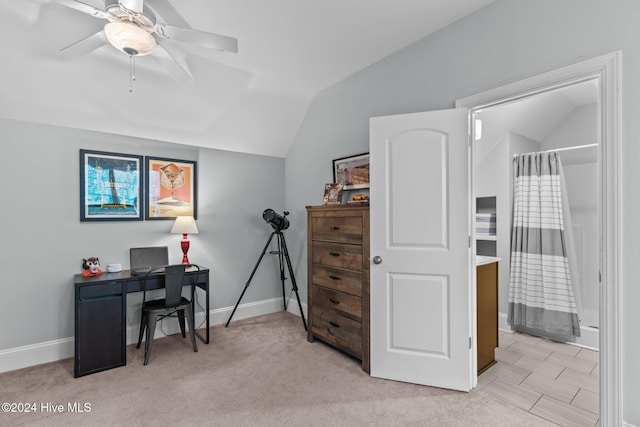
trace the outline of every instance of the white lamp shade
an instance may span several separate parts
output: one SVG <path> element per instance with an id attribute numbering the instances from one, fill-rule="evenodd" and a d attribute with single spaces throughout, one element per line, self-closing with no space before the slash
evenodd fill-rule
<path id="1" fill-rule="evenodd" d="M 130 55 L 137 55 L 141 56 L 149 54 L 157 44 L 155 38 L 146 30 L 133 23 L 116 21 L 107 23 L 104 28 L 104 33 L 109 43 L 117 49 Z"/>
<path id="2" fill-rule="evenodd" d="M 193 216 L 178 216 L 171 230 L 171 233 L 180 234 L 197 234 L 198 230 Z"/>

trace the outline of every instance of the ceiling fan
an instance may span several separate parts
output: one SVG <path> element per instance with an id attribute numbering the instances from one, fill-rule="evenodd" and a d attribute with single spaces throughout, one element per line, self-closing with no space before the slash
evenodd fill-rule
<path id="1" fill-rule="evenodd" d="M 176 47 L 171 45 L 169 41 L 174 41 L 196 45 L 214 50 L 238 53 L 237 39 L 223 35 L 185 28 L 189 26 L 173 7 L 168 0 L 100 0 L 104 5 L 104 9 L 95 7 L 87 2 L 95 2 L 99 0 L 29 0 L 38 4 L 51 3 L 56 3 L 87 14 L 93 17 L 107 21 L 103 29 L 79 40 L 61 49 L 63 51 L 82 45 L 88 52 L 107 43 L 130 57 L 131 61 L 131 78 L 135 81 L 134 68 L 134 57 L 151 54 L 159 46 L 165 50 L 188 76 L 192 77 L 183 55 Z M 158 22 L 154 10 L 165 19 L 177 21 L 183 27 Z M 146 6 L 147 2 L 151 4 L 153 10 Z"/>

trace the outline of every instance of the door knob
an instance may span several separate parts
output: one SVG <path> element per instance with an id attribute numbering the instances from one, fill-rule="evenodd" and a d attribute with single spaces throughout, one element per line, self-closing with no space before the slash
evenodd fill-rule
<path id="1" fill-rule="evenodd" d="M 373 263 L 376 264 L 381 264 L 382 262 L 382 258 L 379 256 L 374 256 L 373 259 Z"/>

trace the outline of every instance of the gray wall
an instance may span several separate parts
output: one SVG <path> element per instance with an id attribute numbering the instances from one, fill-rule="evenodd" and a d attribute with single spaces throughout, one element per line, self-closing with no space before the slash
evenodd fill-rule
<path id="1" fill-rule="evenodd" d="M 636 260 L 640 258 L 640 221 L 635 220 L 640 209 L 640 200 L 635 183 L 640 182 L 640 169 L 635 164 L 640 156 L 640 123 L 637 118 L 640 114 L 640 42 L 640 28 L 637 24 L 640 8 L 638 0 L 536 0 L 500 0 L 327 89 L 315 98 L 287 158 L 286 169 L 286 204 L 295 219 L 295 227 L 289 235 L 301 249 L 305 246 L 304 205 L 320 203 L 323 183 L 331 181 L 331 158 L 368 151 L 368 118 L 372 116 L 452 108 L 456 100 L 515 81 L 617 50 L 622 50 L 622 187 L 623 253 L 622 290 L 624 297 L 622 315 L 624 418 L 629 423 L 640 425 L 640 357 L 640 340 L 635 327 L 640 324 L 640 311 L 635 307 L 640 298 L 640 287 L 636 285 L 640 267 Z M 296 277 L 306 278 L 306 266 L 300 263 Z"/>
<path id="2" fill-rule="evenodd" d="M 2 150 L 0 165 L 4 177 L 0 192 L 2 207 L 0 215 L 0 232 L 3 247 L 0 251 L 2 318 L 0 325 L 0 350 L 9 349 L 73 336 L 73 294 L 72 275 L 82 272 L 82 258 L 98 256 L 103 264 L 119 262 L 128 269 L 128 247 L 167 244 L 171 262 L 181 261 L 180 235 L 169 234 L 173 221 L 116 222 L 80 223 L 79 218 L 79 148 L 183 159 L 198 160 L 199 180 L 198 234 L 190 236 L 189 260 L 211 268 L 211 301 L 212 309 L 233 306 L 271 230 L 260 217 L 266 206 L 282 211 L 284 204 L 284 159 L 225 152 L 120 136 L 0 119 Z M 242 303 L 281 296 L 275 257 L 269 257 L 263 263 Z M 137 325 L 139 317 L 139 296 L 133 295 L 128 299 L 129 325 Z"/>

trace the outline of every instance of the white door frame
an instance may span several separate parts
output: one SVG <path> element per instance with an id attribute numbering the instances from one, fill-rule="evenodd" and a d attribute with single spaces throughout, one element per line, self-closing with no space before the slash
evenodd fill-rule
<path id="1" fill-rule="evenodd" d="M 600 372 L 599 383 L 600 423 L 604 426 L 616 426 L 621 424 L 621 339 L 622 333 L 621 314 L 621 243 L 622 229 L 620 201 L 620 142 L 621 138 L 620 123 L 621 51 L 611 53 L 487 91 L 456 101 L 456 108 L 469 108 L 470 119 L 477 110 L 510 102 L 594 78 L 598 80 L 599 128 L 599 160 L 600 188 L 599 197 L 600 271 L 599 344 Z M 474 136 L 470 135 L 470 147 Z"/>

